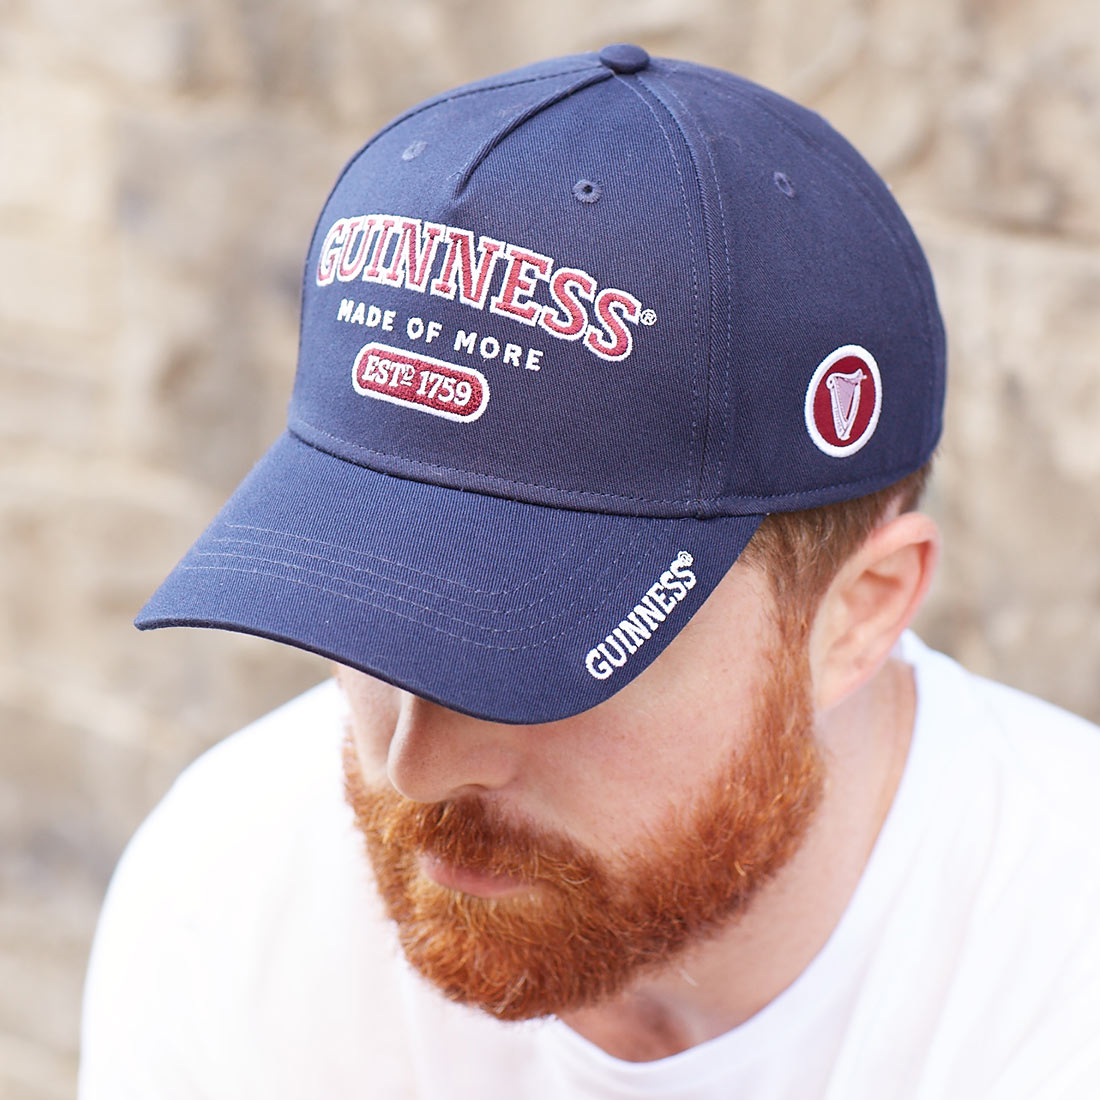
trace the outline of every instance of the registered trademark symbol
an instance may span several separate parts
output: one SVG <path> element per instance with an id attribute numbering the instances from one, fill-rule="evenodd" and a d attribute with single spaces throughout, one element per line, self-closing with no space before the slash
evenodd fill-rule
<path id="1" fill-rule="evenodd" d="M 642 324 L 647 326 L 651 326 L 655 324 L 657 320 L 657 313 L 652 309 L 646 309 L 641 312 L 639 319 Z"/>

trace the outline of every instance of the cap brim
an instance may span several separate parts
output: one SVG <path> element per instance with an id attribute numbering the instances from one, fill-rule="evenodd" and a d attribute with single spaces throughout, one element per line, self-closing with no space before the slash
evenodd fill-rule
<path id="1" fill-rule="evenodd" d="M 687 623 L 747 544 L 762 517 L 648 518 L 551 508 L 397 478 L 331 456 L 286 433 L 273 445 L 135 620 L 140 629 L 173 626 L 211 627 L 255 634 L 305 649 L 377 676 L 452 709 L 484 719 L 514 723 L 540 723 L 568 717 L 599 704 L 643 671 Z"/>

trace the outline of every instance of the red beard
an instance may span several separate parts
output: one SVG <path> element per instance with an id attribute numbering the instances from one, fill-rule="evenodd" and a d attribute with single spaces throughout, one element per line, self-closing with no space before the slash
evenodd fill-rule
<path id="1" fill-rule="evenodd" d="M 586 851 L 565 836 L 505 822 L 475 798 L 431 804 L 411 802 L 387 787 L 373 791 L 366 788 L 350 737 L 344 751 L 346 796 L 364 837 L 379 889 L 409 962 L 451 1000 L 480 1007 L 502 1019 L 517 1020 L 564 1012 L 611 998 L 639 976 L 667 964 L 678 952 L 726 927 L 798 848 L 820 797 L 824 773 L 813 734 L 808 674 L 800 645 L 770 659 L 771 675 L 762 686 L 751 737 L 689 807 L 654 829 L 631 857 L 610 862 Z M 531 890 L 490 900 L 447 889 L 422 875 L 419 856 L 432 855 L 453 866 L 529 882 Z"/>

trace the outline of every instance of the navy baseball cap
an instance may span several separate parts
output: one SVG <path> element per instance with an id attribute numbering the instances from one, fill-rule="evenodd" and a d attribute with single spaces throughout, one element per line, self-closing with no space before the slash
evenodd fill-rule
<path id="1" fill-rule="evenodd" d="M 138 627 L 202 626 L 256 634 L 322 654 L 464 713 L 502 722 L 537 723 L 568 717 L 602 702 L 644 670 L 684 626 L 738 557 L 766 513 L 809 508 L 881 490 L 925 463 L 941 433 L 945 342 L 928 264 L 885 183 L 820 116 L 732 74 L 615 45 L 598 52 L 547 61 L 459 88 L 408 111 L 374 136 L 346 166 L 322 210 L 305 265 L 299 362 L 287 428 L 141 612 Z"/>

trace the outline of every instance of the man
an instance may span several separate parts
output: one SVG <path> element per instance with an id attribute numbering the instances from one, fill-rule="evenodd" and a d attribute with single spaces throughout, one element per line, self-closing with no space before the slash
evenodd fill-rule
<path id="1" fill-rule="evenodd" d="M 933 521 L 914 511 L 940 429 L 944 374 L 943 331 L 925 258 L 884 183 L 819 117 L 731 75 L 617 46 L 529 67 L 443 95 L 395 120 L 350 161 L 323 210 L 306 263 L 300 361 L 288 428 L 139 616 L 138 626 L 197 625 L 249 631 L 331 656 L 338 676 L 218 747 L 189 770 L 135 838 L 112 885 L 89 974 L 82 1095 L 182 1097 L 1090 1097 L 1100 1091 L 1100 860 L 1094 847 L 1100 743 L 1091 725 L 968 674 L 905 632 L 930 583 L 940 543 Z"/>

